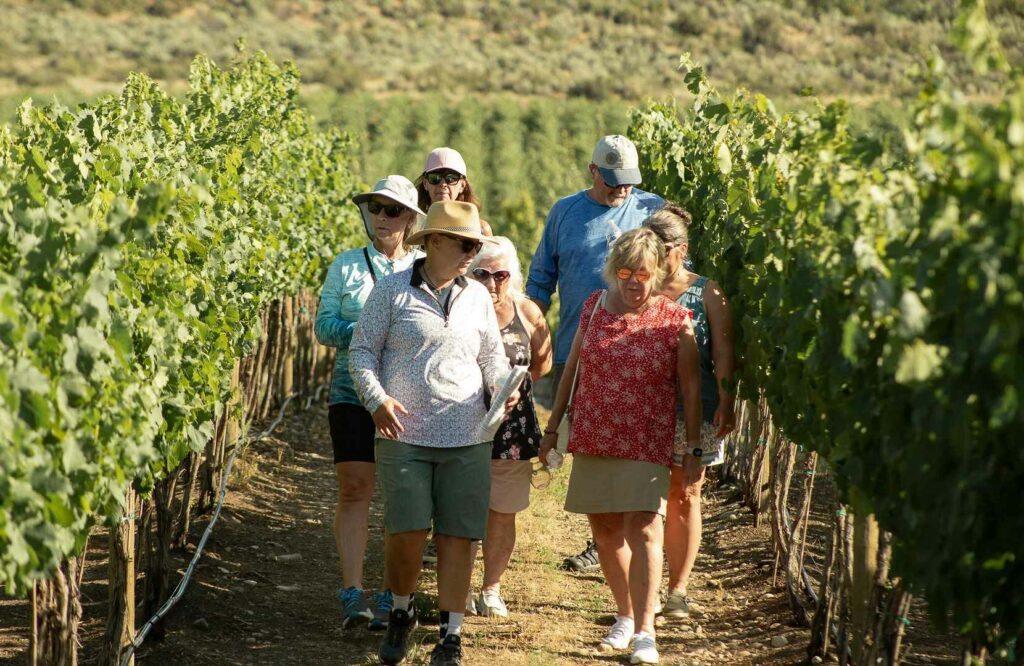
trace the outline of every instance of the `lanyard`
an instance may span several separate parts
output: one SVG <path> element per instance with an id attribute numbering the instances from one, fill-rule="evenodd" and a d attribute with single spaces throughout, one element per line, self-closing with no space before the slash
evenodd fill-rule
<path id="1" fill-rule="evenodd" d="M 377 277 L 374 270 L 370 256 L 366 247 L 364 247 L 363 250 L 364 257 L 373 283 L 376 284 L 377 280 Z"/>
<path id="2" fill-rule="evenodd" d="M 454 283 L 448 287 L 446 298 L 443 304 L 439 297 L 439 292 L 427 276 L 425 269 L 421 267 L 420 270 L 421 275 L 426 283 L 430 288 L 430 293 L 434 296 L 435 300 L 442 309 L 447 327 L 448 320 L 450 313 L 451 304 L 456 285 Z"/>

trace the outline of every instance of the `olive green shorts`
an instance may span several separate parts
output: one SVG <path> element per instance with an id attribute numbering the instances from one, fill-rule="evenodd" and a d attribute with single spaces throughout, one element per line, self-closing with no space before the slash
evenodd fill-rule
<path id="1" fill-rule="evenodd" d="M 388 534 L 430 529 L 432 525 L 436 534 L 479 540 L 485 538 L 490 498 L 492 444 L 488 442 L 456 448 L 446 448 L 418 446 L 378 437 L 375 446 L 376 468 L 385 504 L 385 526 Z"/>

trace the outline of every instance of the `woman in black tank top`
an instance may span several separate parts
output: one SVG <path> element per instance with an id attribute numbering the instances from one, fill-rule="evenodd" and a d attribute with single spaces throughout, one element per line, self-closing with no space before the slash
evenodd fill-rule
<path id="1" fill-rule="evenodd" d="M 529 366 L 530 374 L 520 387 L 520 401 L 499 428 L 493 440 L 490 507 L 487 532 L 484 542 L 484 583 L 480 596 L 467 600 L 467 610 L 490 616 L 507 616 L 508 612 L 500 593 L 500 579 L 507 567 L 515 542 L 515 515 L 528 507 L 532 466 L 530 459 L 537 456 L 542 434 L 537 418 L 532 394 L 534 381 L 549 371 L 552 365 L 552 350 L 549 330 L 540 308 L 522 294 L 522 277 L 515 248 L 507 238 L 495 237 L 496 245 L 486 247 L 478 254 L 469 274 L 486 287 L 491 294 L 507 357 L 511 365 Z"/>

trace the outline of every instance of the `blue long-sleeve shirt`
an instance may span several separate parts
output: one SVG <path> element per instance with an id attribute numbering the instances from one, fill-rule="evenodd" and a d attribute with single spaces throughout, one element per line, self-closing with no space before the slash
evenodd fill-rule
<path id="1" fill-rule="evenodd" d="M 639 227 L 646 218 L 664 205 L 664 200 L 659 196 L 634 188 L 622 206 L 610 207 L 597 203 L 584 190 L 557 201 L 549 212 L 541 240 L 533 256 L 526 287 L 526 295 L 548 306 L 556 287 L 560 297 L 560 318 L 555 339 L 554 363 L 565 364 L 578 326 L 581 308 L 586 298 L 596 290 L 605 288 L 602 272 L 612 243 L 621 233 Z"/>
<path id="2" fill-rule="evenodd" d="M 314 333 L 321 344 L 336 348 L 336 353 L 329 400 L 329 404 L 345 403 L 361 405 L 349 371 L 349 349 L 356 323 L 374 284 L 364 253 L 364 248 L 355 248 L 339 254 L 329 267 L 323 288 L 314 328 Z M 409 268 L 417 258 L 423 256 L 420 250 L 410 251 L 398 260 L 391 261 L 370 244 L 365 249 L 373 266 L 374 273 L 378 279 Z"/>

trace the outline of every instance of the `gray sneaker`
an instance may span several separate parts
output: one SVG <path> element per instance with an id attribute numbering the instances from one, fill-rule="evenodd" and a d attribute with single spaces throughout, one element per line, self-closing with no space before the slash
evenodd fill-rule
<path id="1" fill-rule="evenodd" d="M 350 586 L 349 588 L 339 589 L 337 595 L 342 604 L 343 612 L 342 627 L 347 628 L 368 622 L 373 619 L 373 614 L 370 609 L 362 590 Z"/>
<path id="2" fill-rule="evenodd" d="M 663 607 L 662 614 L 667 617 L 678 618 L 687 618 L 690 614 L 690 610 L 687 596 L 677 592 L 670 592 Z"/>
<path id="3" fill-rule="evenodd" d="M 385 590 L 374 594 L 373 619 L 369 621 L 368 629 L 372 631 L 382 631 L 387 629 L 390 614 L 393 607 L 393 593 L 389 590 Z"/>

